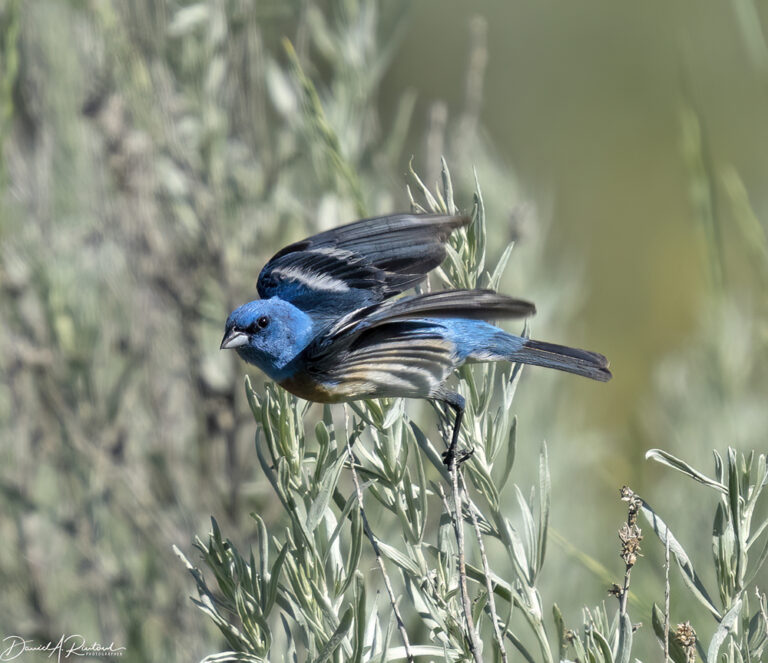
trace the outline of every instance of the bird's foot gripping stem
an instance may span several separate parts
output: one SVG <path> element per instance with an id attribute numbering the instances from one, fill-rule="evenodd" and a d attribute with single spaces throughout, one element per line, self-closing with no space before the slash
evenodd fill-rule
<path id="1" fill-rule="evenodd" d="M 457 451 L 460 428 L 464 413 L 465 405 L 465 399 L 457 393 L 452 393 L 441 399 L 450 405 L 455 410 L 455 421 L 450 444 L 447 449 L 442 455 L 443 462 L 449 468 L 454 464 L 457 466 L 469 459 L 474 454 L 474 449 L 465 450 L 459 454 Z"/>
<path id="2" fill-rule="evenodd" d="M 474 452 L 474 447 L 457 454 L 456 449 L 449 449 L 442 453 L 442 458 L 445 466 L 450 468 L 451 464 L 455 461 L 456 466 L 459 466 L 473 456 Z"/>

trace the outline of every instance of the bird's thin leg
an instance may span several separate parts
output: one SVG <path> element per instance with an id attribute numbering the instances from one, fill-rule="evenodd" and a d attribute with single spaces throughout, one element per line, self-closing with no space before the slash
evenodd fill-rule
<path id="1" fill-rule="evenodd" d="M 455 410 L 455 420 L 450 444 L 447 450 L 442 457 L 445 465 L 450 467 L 452 461 L 456 459 L 457 463 L 465 462 L 472 454 L 472 450 L 462 454 L 460 458 L 456 458 L 456 454 L 461 424 L 463 419 L 465 407 L 465 399 L 457 393 L 450 393 L 441 399 Z"/>

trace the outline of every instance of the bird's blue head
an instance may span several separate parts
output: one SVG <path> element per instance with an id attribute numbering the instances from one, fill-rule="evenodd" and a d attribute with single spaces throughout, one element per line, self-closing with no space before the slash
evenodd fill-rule
<path id="1" fill-rule="evenodd" d="M 313 322 L 310 316 L 286 301 L 276 298 L 257 300 L 249 302 L 233 311 L 227 319 L 224 337 L 221 344 L 221 349 L 235 349 L 243 360 L 257 366 L 272 379 L 278 381 L 290 376 L 295 369 L 291 364 L 313 339 Z"/>

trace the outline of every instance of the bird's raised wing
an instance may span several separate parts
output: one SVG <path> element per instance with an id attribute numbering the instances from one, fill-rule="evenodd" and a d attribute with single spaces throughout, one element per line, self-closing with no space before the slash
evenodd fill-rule
<path id="1" fill-rule="evenodd" d="M 283 248 L 264 267 L 258 278 L 257 288 L 261 298 L 279 297 L 310 313 L 326 314 L 337 317 L 356 309 L 380 302 L 415 285 L 444 260 L 446 254 L 445 243 L 452 231 L 469 223 L 469 217 L 462 216 L 399 214 L 362 220 L 318 234 Z"/>

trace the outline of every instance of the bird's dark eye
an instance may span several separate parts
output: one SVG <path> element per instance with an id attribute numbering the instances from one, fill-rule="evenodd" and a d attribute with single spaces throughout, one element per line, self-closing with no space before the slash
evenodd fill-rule
<path id="1" fill-rule="evenodd" d="M 251 323 L 245 330 L 250 334 L 254 334 L 267 327 L 269 323 L 269 316 L 260 316 L 256 321 Z"/>

